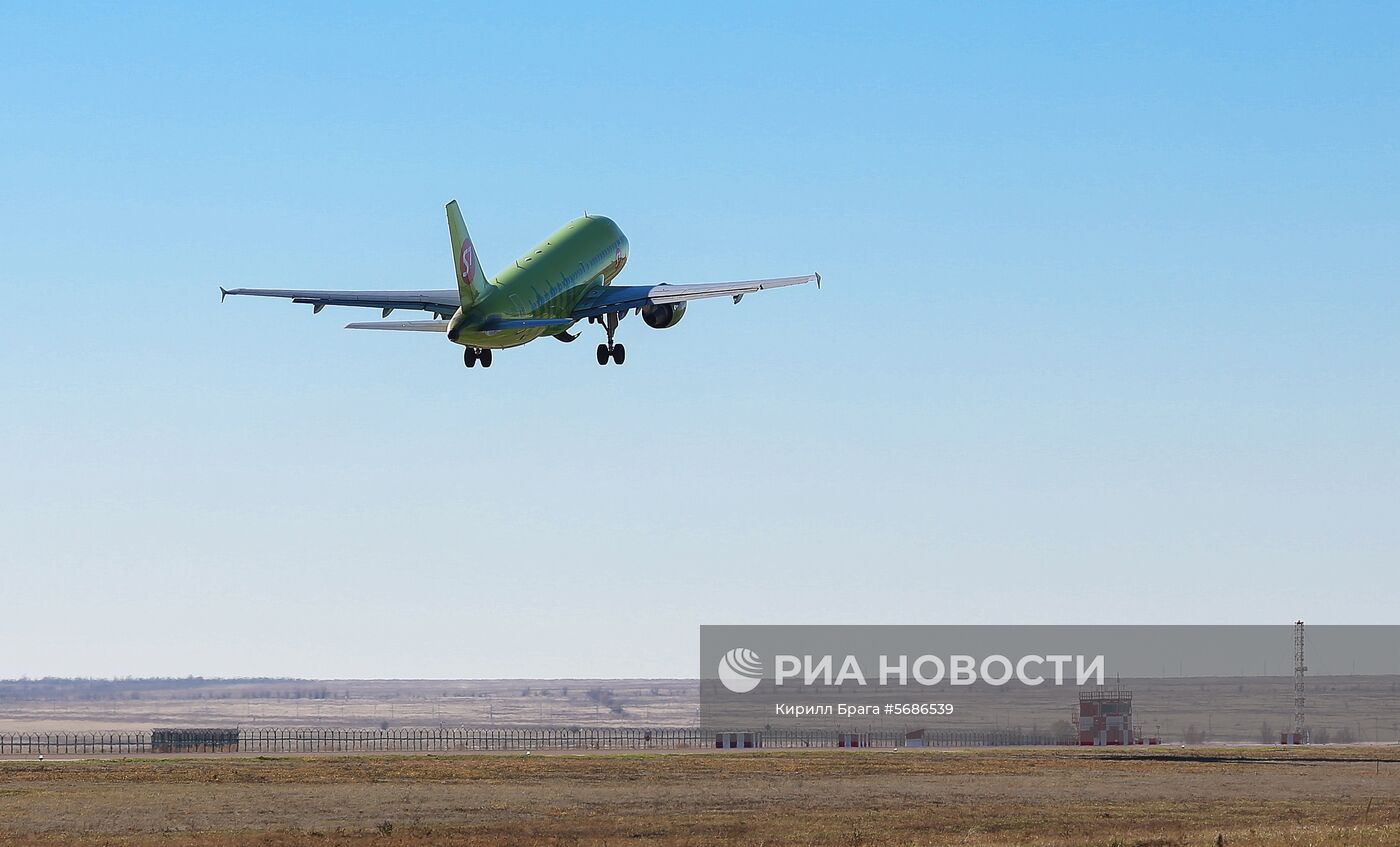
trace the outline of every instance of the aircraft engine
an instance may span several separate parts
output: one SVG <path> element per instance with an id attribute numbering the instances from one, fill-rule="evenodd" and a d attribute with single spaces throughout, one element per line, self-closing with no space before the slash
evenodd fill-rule
<path id="1" fill-rule="evenodd" d="M 685 312 L 686 306 L 684 302 L 670 304 L 655 304 L 642 307 L 642 316 L 645 323 L 650 327 L 657 329 L 670 328 L 678 323 Z"/>

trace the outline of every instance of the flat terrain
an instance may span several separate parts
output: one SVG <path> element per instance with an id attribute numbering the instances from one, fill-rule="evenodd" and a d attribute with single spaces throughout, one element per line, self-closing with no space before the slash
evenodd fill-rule
<path id="1" fill-rule="evenodd" d="M 1140 750 L 1022 749 L 552 755 L 253 757 L 210 755 L 178 759 L 0 761 L 0 842 L 53 844 L 268 845 L 337 844 L 412 845 L 454 842 L 478 844 L 659 845 L 741 844 L 764 845 L 1209 845 L 1400 845 L 1400 747 L 1376 746 L 1329 749 L 1208 748 Z"/>
<path id="2" fill-rule="evenodd" d="M 0 732 L 81 732 L 111 730 L 137 731 L 159 726 L 316 727 L 331 729 L 350 729 L 448 726 L 499 727 L 552 725 L 585 726 L 694 726 L 699 686 L 695 680 L 210 680 L 193 678 L 164 680 L 0 680 Z"/>
<path id="3" fill-rule="evenodd" d="M 293 727 L 348 729 L 454 726 L 485 727 L 559 726 L 687 727 L 699 724 L 699 682 L 685 679 L 548 680 L 209 680 L 195 678 L 164 680 L 0 680 L 0 732 L 138 731 L 158 726 Z M 1133 681 L 1136 721 L 1147 735 L 1160 735 L 1166 742 L 1274 742 L 1293 719 L 1292 677 L 1172 678 Z M 1332 741 L 1400 743 L 1400 676 L 1318 677 L 1308 680 L 1308 721 L 1318 739 L 1325 732 Z M 957 706 L 956 716 L 934 719 L 883 717 L 859 721 L 861 728 L 896 730 L 931 727 L 1048 729 L 1070 717 L 1079 692 L 1073 687 L 1008 690 L 979 685 L 933 695 L 924 699 L 947 699 Z M 710 715 L 710 725 L 751 726 L 782 722 L 766 713 L 761 721 Z M 871 694 L 875 701 L 918 699 Z M 853 702 L 861 702 L 858 692 L 849 692 Z"/>

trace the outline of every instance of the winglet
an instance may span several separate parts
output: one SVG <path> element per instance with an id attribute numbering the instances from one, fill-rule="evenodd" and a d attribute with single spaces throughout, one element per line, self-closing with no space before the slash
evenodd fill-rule
<path id="1" fill-rule="evenodd" d="M 820 273 L 814 273 L 815 278 L 817 287 L 819 290 L 821 287 L 821 283 L 822 279 Z"/>
<path id="2" fill-rule="evenodd" d="M 228 294 L 227 290 L 220 285 L 219 289 L 221 293 L 220 302 L 223 303 L 225 299 Z"/>

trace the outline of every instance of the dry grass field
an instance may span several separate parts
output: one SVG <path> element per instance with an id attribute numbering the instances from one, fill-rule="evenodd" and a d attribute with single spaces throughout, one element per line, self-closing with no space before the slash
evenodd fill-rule
<path id="1" fill-rule="evenodd" d="M 210 755 L 189 758 L 0 762 L 0 842 L 83 845 L 420 845 L 448 843 L 491 845 L 1100 845 L 1253 845 L 1257 847 L 1400 844 L 1400 747 L 1316 749 L 1209 748 L 1114 751 L 1067 749 L 936 750 L 562 755 L 251 757 Z"/>

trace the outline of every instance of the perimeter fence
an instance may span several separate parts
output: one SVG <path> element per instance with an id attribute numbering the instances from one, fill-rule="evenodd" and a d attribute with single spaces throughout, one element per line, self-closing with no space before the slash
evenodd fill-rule
<path id="1" fill-rule="evenodd" d="M 0 755 L 31 754 L 106 754 L 117 755 L 182 752 L 305 753 L 328 752 L 433 752 L 478 751 L 760 748 L 797 749 L 848 748 L 1036 746 L 1057 744 L 1049 734 L 1009 729 L 927 729 L 910 732 L 889 730 L 845 731 L 778 729 L 750 730 L 688 728 L 536 728 L 492 729 L 439 727 L 359 730 L 314 728 L 177 728 L 138 732 L 106 732 L 72 733 L 40 732 L 0 733 Z"/>

